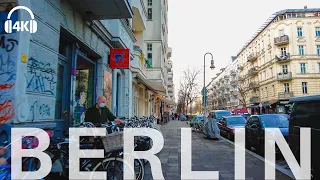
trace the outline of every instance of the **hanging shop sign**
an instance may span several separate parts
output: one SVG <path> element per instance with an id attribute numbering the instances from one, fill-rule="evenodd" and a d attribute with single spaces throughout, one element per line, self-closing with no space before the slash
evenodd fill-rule
<path id="1" fill-rule="evenodd" d="M 128 69 L 130 66 L 130 50 L 128 49 L 111 49 L 110 54 L 110 65 L 109 65 L 111 69 Z"/>

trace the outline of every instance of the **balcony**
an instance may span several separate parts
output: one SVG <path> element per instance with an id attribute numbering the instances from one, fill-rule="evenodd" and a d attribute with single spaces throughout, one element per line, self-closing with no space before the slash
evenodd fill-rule
<path id="1" fill-rule="evenodd" d="M 238 68 L 238 70 L 241 70 L 239 71 L 243 70 L 244 67 L 241 65 L 239 65 Z"/>
<path id="2" fill-rule="evenodd" d="M 281 99 L 289 99 L 294 96 L 293 93 L 294 92 L 279 92 L 278 94 L 278 98 Z"/>
<path id="3" fill-rule="evenodd" d="M 229 75 L 225 75 L 224 78 L 225 80 L 229 80 Z"/>
<path id="4" fill-rule="evenodd" d="M 253 67 L 252 69 L 251 67 L 248 71 L 249 76 L 250 75 L 254 75 L 258 74 L 258 67 Z"/>
<path id="5" fill-rule="evenodd" d="M 278 73 L 277 75 L 277 79 L 278 81 L 282 81 L 291 80 L 292 78 L 292 72 L 287 72 L 289 73 Z"/>
<path id="6" fill-rule="evenodd" d="M 230 81 L 230 85 L 233 86 L 237 86 L 237 80 L 234 79 Z"/>
<path id="7" fill-rule="evenodd" d="M 284 54 L 282 54 L 278 56 L 276 54 L 275 58 L 278 63 L 281 63 L 291 61 L 290 54 L 288 53 Z"/>
<path id="8" fill-rule="evenodd" d="M 249 84 L 249 88 L 255 90 L 259 88 L 259 84 L 256 82 L 252 82 L 250 83 Z"/>
<path id="9" fill-rule="evenodd" d="M 232 70 L 230 72 L 231 77 L 232 76 L 236 76 L 236 71 Z"/>
<path id="10" fill-rule="evenodd" d="M 289 43 L 289 36 L 288 35 L 284 35 L 276 38 L 274 38 L 274 44 L 277 46 L 285 45 Z"/>
<path id="11" fill-rule="evenodd" d="M 258 96 L 254 96 L 250 98 L 250 103 L 251 103 L 255 104 L 260 103 L 260 98 Z"/>
<path id="12" fill-rule="evenodd" d="M 144 58 L 144 54 L 142 52 L 141 48 L 138 46 L 134 46 L 134 49 L 132 53 L 134 57 L 133 61 L 131 61 L 131 66 L 134 72 L 138 73 L 144 77 L 145 79 L 147 74 L 146 75 L 147 64 L 145 59 Z"/>
<path id="13" fill-rule="evenodd" d="M 250 62 L 254 62 L 256 59 L 257 61 L 257 59 L 259 55 L 259 53 L 256 53 L 255 52 L 251 53 L 247 58 L 247 61 Z"/>
<path id="14" fill-rule="evenodd" d="M 143 0 L 132 0 L 132 8 L 134 15 L 132 19 L 132 28 L 136 30 L 135 31 L 141 32 L 145 30 L 146 30 L 146 26 L 147 12 L 145 7 L 144 4 Z"/>
<path id="15" fill-rule="evenodd" d="M 129 0 L 69 0 L 69 1 L 71 5 L 76 11 L 85 16 L 89 16 L 94 20 L 116 19 L 131 18 L 133 17 L 133 12 L 131 8 L 131 5 Z"/>

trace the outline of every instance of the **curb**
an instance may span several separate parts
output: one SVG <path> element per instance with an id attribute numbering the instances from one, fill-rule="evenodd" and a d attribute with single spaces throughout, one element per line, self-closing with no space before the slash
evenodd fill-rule
<path id="1" fill-rule="evenodd" d="M 284 174 L 293 179 L 295 179 L 295 178 L 290 170 L 288 170 L 276 164 L 275 165 L 276 170 L 277 170 Z M 245 149 L 245 152 L 264 162 L 265 164 L 265 159 L 261 156 L 255 153 L 254 153 L 247 149 Z M 220 137 L 220 138 L 231 144 L 235 146 L 235 143 L 221 136 Z"/>

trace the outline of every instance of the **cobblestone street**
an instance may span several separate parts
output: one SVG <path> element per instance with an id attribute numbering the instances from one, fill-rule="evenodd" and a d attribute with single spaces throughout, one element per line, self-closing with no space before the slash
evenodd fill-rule
<path id="1" fill-rule="evenodd" d="M 220 180 L 234 180 L 234 146 L 221 138 L 220 141 L 205 139 L 202 133 L 192 132 L 192 171 L 219 171 Z M 181 144 L 180 139 L 180 127 L 188 127 L 187 122 L 175 121 L 171 121 L 169 124 L 162 125 L 161 129 L 165 140 L 163 150 L 157 155 L 160 159 L 162 163 L 163 174 L 166 180 L 176 180 L 180 179 L 180 148 Z M 246 179 L 250 179 L 259 180 L 264 179 L 264 162 L 250 154 L 246 152 Z M 284 174 L 276 170 L 276 179 L 286 180 L 291 178 Z M 145 179 L 152 179 L 151 170 L 149 164 L 146 168 L 146 174 Z"/>

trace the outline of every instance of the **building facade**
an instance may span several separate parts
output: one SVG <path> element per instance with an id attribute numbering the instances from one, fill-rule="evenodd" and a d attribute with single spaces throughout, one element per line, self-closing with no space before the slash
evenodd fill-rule
<path id="1" fill-rule="evenodd" d="M 140 79 L 149 79 L 147 71 L 148 64 L 144 55 L 146 51 L 145 39 L 147 24 L 147 10 L 144 1 L 136 0 L 104 1 L 98 6 L 87 6 L 83 5 L 93 3 L 89 0 L 84 0 L 80 4 L 76 0 L 62 1 L 12 0 L 5 0 L 0 2 L 1 23 L 0 30 L 0 121 L 15 126 L 29 126 L 41 128 L 48 127 L 52 129 L 56 137 L 61 137 L 63 130 L 79 125 L 84 120 L 86 109 L 94 105 L 98 96 L 104 95 L 108 101 L 107 106 L 115 115 L 126 117 L 151 115 L 154 105 L 159 85 L 147 82 Z M 37 33 L 19 32 L 5 33 L 3 24 L 9 11 L 16 6 L 25 6 L 31 9 L 35 16 L 38 28 Z M 131 67 L 127 69 L 110 69 L 110 50 L 118 48 L 130 50 Z M 26 21 L 30 20 L 30 14 L 23 10 L 16 10 L 11 19 Z M 138 107 L 144 107 L 135 112 L 135 99 L 133 95 L 136 91 L 140 98 Z M 141 90 L 135 87 L 137 83 Z M 136 79 L 142 80 L 142 84 Z"/>
<path id="2" fill-rule="evenodd" d="M 172 58 L 169 58 L 168 61 L 167 69 L 168 77 L 168 83 L 167 87 L 169 98 L 173 101 L 175 101 L 175 86 L 173 82 L 173 63 L 171 59 Z M 171 54 L 172 52 L 172 48 L 169 48 L 169 53 Z M 171 57 L 171 55 L 169 55 L 169 57 Z"/>
<path id="3" fill-rule="evenodd" d="M 242 106 L 242 104 L 240 100 L 241 94 L 239 93 L 238 84 L 238 62 L 236 58 L 235 57 L 231 57 L 231 61 L 230 62 L 225 68 L 221 68 L 219 73 L 217 73 L 208 86 L 208 106 L 210 110 L 223 109 L 225 109 L 231 111 L 234 109 L 243 107 Z"/>
<path id="4" fill-rule="evenodd" d="M 246 103 L 251 110 L 251 113 L 262 112 L 271 112 L 284 113 L 288 112 L 290 105 L 288 105 L 289 98 L 295 96 L 300 96 L 316 94 L 320 94 L 320 9 L 289 9 L 277 12 L 270 17 L 266 22 L 243 48 L 237 56 L 238 62 L 239 60 L 241 81 L 242 86 L 247 88 L 248 92 L 246 96 Z"/>
<path id="5" fill-rule="evenodd" d="M 167 114 L 171 111 L 172 107 L 175 103 L 169 98 L 168 89 L 168 71 L 167 73 L 168 60 L 171 56 L 168 45 L 168 4 L 167 0 L 160 1 L 152 0 L 145 0 L 147 9 L 147 29 L 144 37 L 145 47 L 144 52 L 145 52 L 148 65 L 147 72 L 146 70 L 148 80 L 154 84 L 156 94 L 153 100 L 154 105 L 153 109 L 154 109 L 153 113 L 157 116 L 163 116 L 163 114 Z"/>

